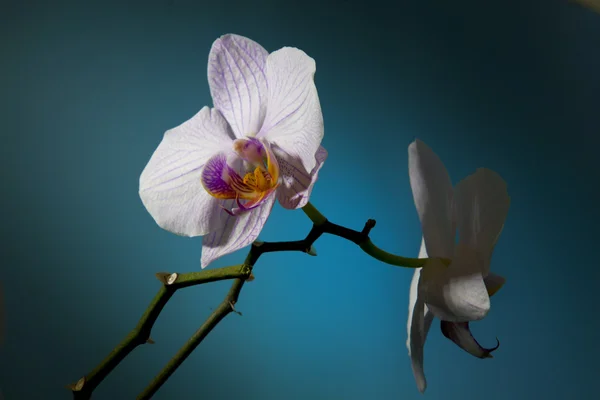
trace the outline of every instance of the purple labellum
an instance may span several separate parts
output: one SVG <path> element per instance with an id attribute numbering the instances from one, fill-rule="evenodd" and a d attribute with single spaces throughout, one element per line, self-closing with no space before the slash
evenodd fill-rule
<path id="1" fill-rule="evenodd" d="M 254 166 L 251 170 L 240 175 L 229 163 L 237 161 L 229 159 L 225 153 L 218 154 L 209 159 L 205 165 L 201 178 L 203 186 L 211 196 L 220 199 L 235 199 L 238 206 L 228 210 L 223 205 L 219 206 L 231 216 L 237 216 L 257 208 L 275 191 L 278 185 L 278 166 L 275 158 L 269 151 L 262 142 L 254 138 L 235 140 L 233 146 L 236 156 Z"/>
<path id="2" fill-rule="evenodd" d="M 494 351 L 499 348 L 500 343 L 497 338 L 497 345 L 492 348 L 483 348 L 472 335 L 469 326 L 469 322 L 457 322 L 459 323 L 445 321 L 441 320 L 441 330 L 444 336 L 452 341 L 465 351 L 474 356 L 480 358 L 494 358 L 491 354 Z"/>
<path id="3" fill-rule="evenodd" d="M 224 199 L 236 198 L 236 193 L 228 182 L 224 180 L 224 171 L 230 169 L 227 163 L 227 157 L 223 154 L 219 154 L 209 159 L 202 172 L 201 180 L 203 185 L 208 192 L 208 193 L 217 198 Z"/>

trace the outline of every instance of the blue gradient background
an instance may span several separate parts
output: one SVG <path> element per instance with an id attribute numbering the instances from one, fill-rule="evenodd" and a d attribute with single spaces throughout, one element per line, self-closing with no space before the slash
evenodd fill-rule
<path id="1" fill-rule="evenodd" d="M 417 136 L 430 145 L 446 163 L 454 183 L 483 165 L 499 172 L 509 184 L 512 206 L 493 260 L 493 269 L 509 278 L 505 287 L 494 297 L 491 314 L 472 328 L 483 345 L 493 345 L 497 335 L 502 344 L 493 361 L 472 358 L 443 337 L 436 322 L 426 344 L 425 357 L 429 399 L 593 399 L 597 382 L 599 350 L 595 325 L 599 269 L 596 252 L 599 227 L 597 146 L 600 123 L 600 15 L 560 0 L 346 2 L 294 1 L 245 1 L 212 2 L 172 1 L 110 4 L 102 2 L 3 2 L 0 14 L 0 91 L 2 210 L 1 278 L 6 300 L 6 341 L 0 352 L 0 387 L 7 400 L 46 400 L 71 398 L 64 386 L 90 371 L 132 329 L 159 287 L 154 272 L 198 270 L 202 239 L 180 238 L 158 228 L 138 198 L 138 177 L 165 132 L 211 103 L 206 76 L 207 55 L 213 40 L 229 31 L 253 38 L 270 51 L 286 46 L 301 47 L 318 62 L 316 79 L 326 123 L 324 144 L 330 153 L 311 200 L 330 220 L 359 230 L 369 217 L 379 221 L 371 237 L 383 249 L 407 256 L 417 256 L 421 231 L 410 191 L 407 169 L 407 145 Z M 408 292 L 412 271 L 380 264 L 341 238 L 325 236 L 316 243 L 319 257 L 280 253 L 267 255 L 257 264 L 255 281 L 245 286 L 237 307 L 244 315 L 227 317 L 160 390 L 155 399 L 422 399 L 415 386 L 405 345 Z M 98 388 L 95 399 L 132 399 L 141 391 L 224 297 L 229 283 L 215 283 L 178 292 L 160 316 L 152 335 L 157 344 L 138 348 Z M 301 211 L 287 212 L 277 205 L 260 238 L 264 240 L 294 240 L 304 237 L 311 225 Z M 246 249 L 216 261 L 212 268 L 240 263 Z"/>

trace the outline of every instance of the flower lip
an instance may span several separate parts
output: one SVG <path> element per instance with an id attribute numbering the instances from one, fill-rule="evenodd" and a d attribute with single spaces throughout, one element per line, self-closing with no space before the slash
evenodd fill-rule
<path id="1" fill-rule="evenodd" d="M 229 164 L 225 153 L 218 153 L 207 162 L 202 173 L 202 185 L 211 196 L 222 200 L 235 199 L 238 207 L 228 210 L 221 206 L 228 214 L 236 216 L 254 209 L 261 205 L 267 197 L 273 193 L 279 185 L 279 166 L 268 142 L 251 137 L 242 139 L 236 139 L 233 143 L 233 151 L 239 160 L 246 162 L 253 170 L 248 171 L 242 176 Z M 248 200 L 243 204 L 241 200 Z"/>
<path id="2" fill-rule="evenodd" d="M 481 346 L 473 336 L 470 330 L 468 322 L 459 322 L 457 323 L 441 320 L 441 330 L 444 336 L 452 341 L 465 351 L 474 356 L 481 359 L 488 358 L 493 358 L 491 353 L 498 349 L 500 345 L 498 338 L 496 338 L 497 344 L 494 348 L 485 348 Z"/>

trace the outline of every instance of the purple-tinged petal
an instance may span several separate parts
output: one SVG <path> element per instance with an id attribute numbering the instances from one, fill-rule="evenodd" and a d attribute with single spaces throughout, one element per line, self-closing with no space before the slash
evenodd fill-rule
<path id="1" fill-rule="evenodd" d="M 206 267 L 215 260 L 249 245 L 257 238 L 267 220 L 273 206 L 275 200 L 275 196 L 268 196 L 262 204 L 257 208 L 251 211 L 243 213 L 237 216 L 233 216 L 223 212 L 223 228 L 217 231 L 211 233 L 203 237 L 201 264 L 202 269 Z M 233 201 L 229 201 L 230 203 L 224 207 L 230 208 L 233 204 Z"/>
<path id="2" fill-rule="evenodd" d="M 441 320 L 441 330 L 444 336 L 452 341 L 465 351 L 474 356 L 481 359 L 494 357 L 490 354 L 499 348 L 500 344 L 499 340 L 497 339 L 497 345 L 492 348 L 483 348 L 472 335 L 469 326 L 469 322 L 462 322 L 456 323 Z"/>
<path id="3" fill-rule="evenodd" d="M 277 145 L 301 163 L 305 171 L 312 171 L 317 163 L 315 156 L 324 135 L 323 118 L 314 78 L 316 68 L 315 61 L 299 49 L 285 47 L 270 54 L 267 59 L 267 76 L 269 97 L 267 111 L 263 125 L 257 137 L 263 137 Z"/>
<path id="4" fill-rule="evenodd" d="M 474 249 L 479 253 L 482 260 L 482 272 L 485 277 L 489 272 L 493 249 L 503 228 L 510 204 L 510 199 L 505 181 L 495 172 L 486 168 L 481 168 L 457 184 L 455 191 L 455 203 L 458 233 L 460 242 Z"/>
<path id="5" fill-rule="evenodd" d="M 418 297 L 418 285 L 420 278 L 421 268 L 416 269 L 411 282 L 409 297 L 409 304 L 407 328 L 408 338 L 406 343 L 411 361 L 411 365 L 418 389 L 422 394 L 425 391 L 427 384 L 424 372 L 424 346 L 427 335 L 434 317 L 422 300 Z M 423 258 L 427 257 L 424 241 L 422 241 L 419 258 Z"/>
<path id="6" fill-rule="evenodd" d="M 208 64 L 208 81 L 215 108 L 219 109 L 230 125 L 237 138 L 244 137 L 249 134 L 257 134 L 262 124 L 265 116 L 267 103 L 267 94 L 266 63 L 268 52 L 257 43 L 249 39 L 238 35 L 228 34 L 216 40 L 211 47 Z"/>
<path id="7" fill-rule="evenodd" d="M 273 150 L 279 164 L 279 171 L 281 179 L 281 184 L 277 190 L 277 197 L 281 205 L 287 209 L 297 209 L 305 206 L 309 200 L 313 188 L 318 178 L 318 174 L 329 154 L 324 147 L 320 146 L 315 156 L 317 163 L 310 173 L 304 169 L 300 160 L 294 158 L 289 154 L 274 145 Z"/>
<path id="8" fill-rule="evenodd" d="M 161 228 L 180 235 L 189 236 L 201 236 L 218 228 L 221 214 L 216 199 L 210 196 L 202 186 L 201 175 L 205 164 L 211 156 L 231 146 L 233 136 L 224 117 L 216 110 L 205 107 L 193 117 L 176 128 L 168 130 L 140 176 L 139 187 L 140 198 L 148 211 Z"/>
<path id="9" fill-rule="evenodd" d="M 423 142 L 418 139 L 409 145 L 408 151 L 409 155 L 409 176 L 415 204 L 421 222 L 423 235 L 429 255 L 433 257 L 452 258 L 455 242 L 456 229 L 452 212 L 453 190 L 449 175 L 444 165 L 438 156 Z"/>

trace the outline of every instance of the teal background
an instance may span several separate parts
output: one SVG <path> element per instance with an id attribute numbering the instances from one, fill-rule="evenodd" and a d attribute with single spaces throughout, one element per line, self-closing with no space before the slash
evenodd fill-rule
<path id="1" fill-rule="evenodd" d="M 6 328 L 4 348 L 0 349 L 0 387 L 6 400 L 47 400 L 71 398 L 64 386 L 90 371 L 132 329 L 158 288 L 155 271 L 196 271 L 200 266 L 201 238 L 180 238 L 158 228 L 138 197 L 138 177 L 165 132 L 211 103 L 206 76 L 207 55 L 214 39 L 231 31 L 254 39 L 271 52 L 283 46 L 299 46 L 317 61 L 316 79 L 327 128 L 323 144 L 330 152 L 311 200 L 331 221 L 361 230 L 368 217 L 378 220 L 371 239 L 386 251 L 416 257 L 421 235 L 407 174 L 407 145 L 417 136 L 430 145 L 445 162 L 455 183 L 481 166 L 497 170 L 508 183 L 512 204 L 491 268 L 509 279 L 493 300 L 489 317 L 471 326 L 483 346 L 502 341 L 494 360 L 476 360 L 444 338 L 435 322 L 425 348 L 425 372 L 430 384 L 424 398 L 416 390 L 405 345 L 408 292 L 412 271 L 377 263 L 350 243 L 329 235 L 316 242 L 318 257 L 280 253 L 263 256 L 255 270 L 256 280 L 245 287 L 237 307 L 244 315 L 227 317 L 160 390 L 154 399 L 367 400 L 408 399 L 595 399 L 599 352 L 596 324 L 598 277 L 598 135 L 600 124 L 600 15 L 562 0 L 424 1 L 244 1 L 51 2 L 4 0 L 0 10 L 0 167 L 2 212 L 0 278 L 5 294 Z M 98 389 L 94 399 L 133 399 L 226 295 L 228 282 L 178 291 L 161 315 L 152 334 L 156 344 L 137 348 Z M 288 212 L 277 205 L 260 237 L 269 241 L 302 239 L 311 226 L 301 211 Z M 241 263 L 246 249 L 216 261 L 211 268 Z"/>

